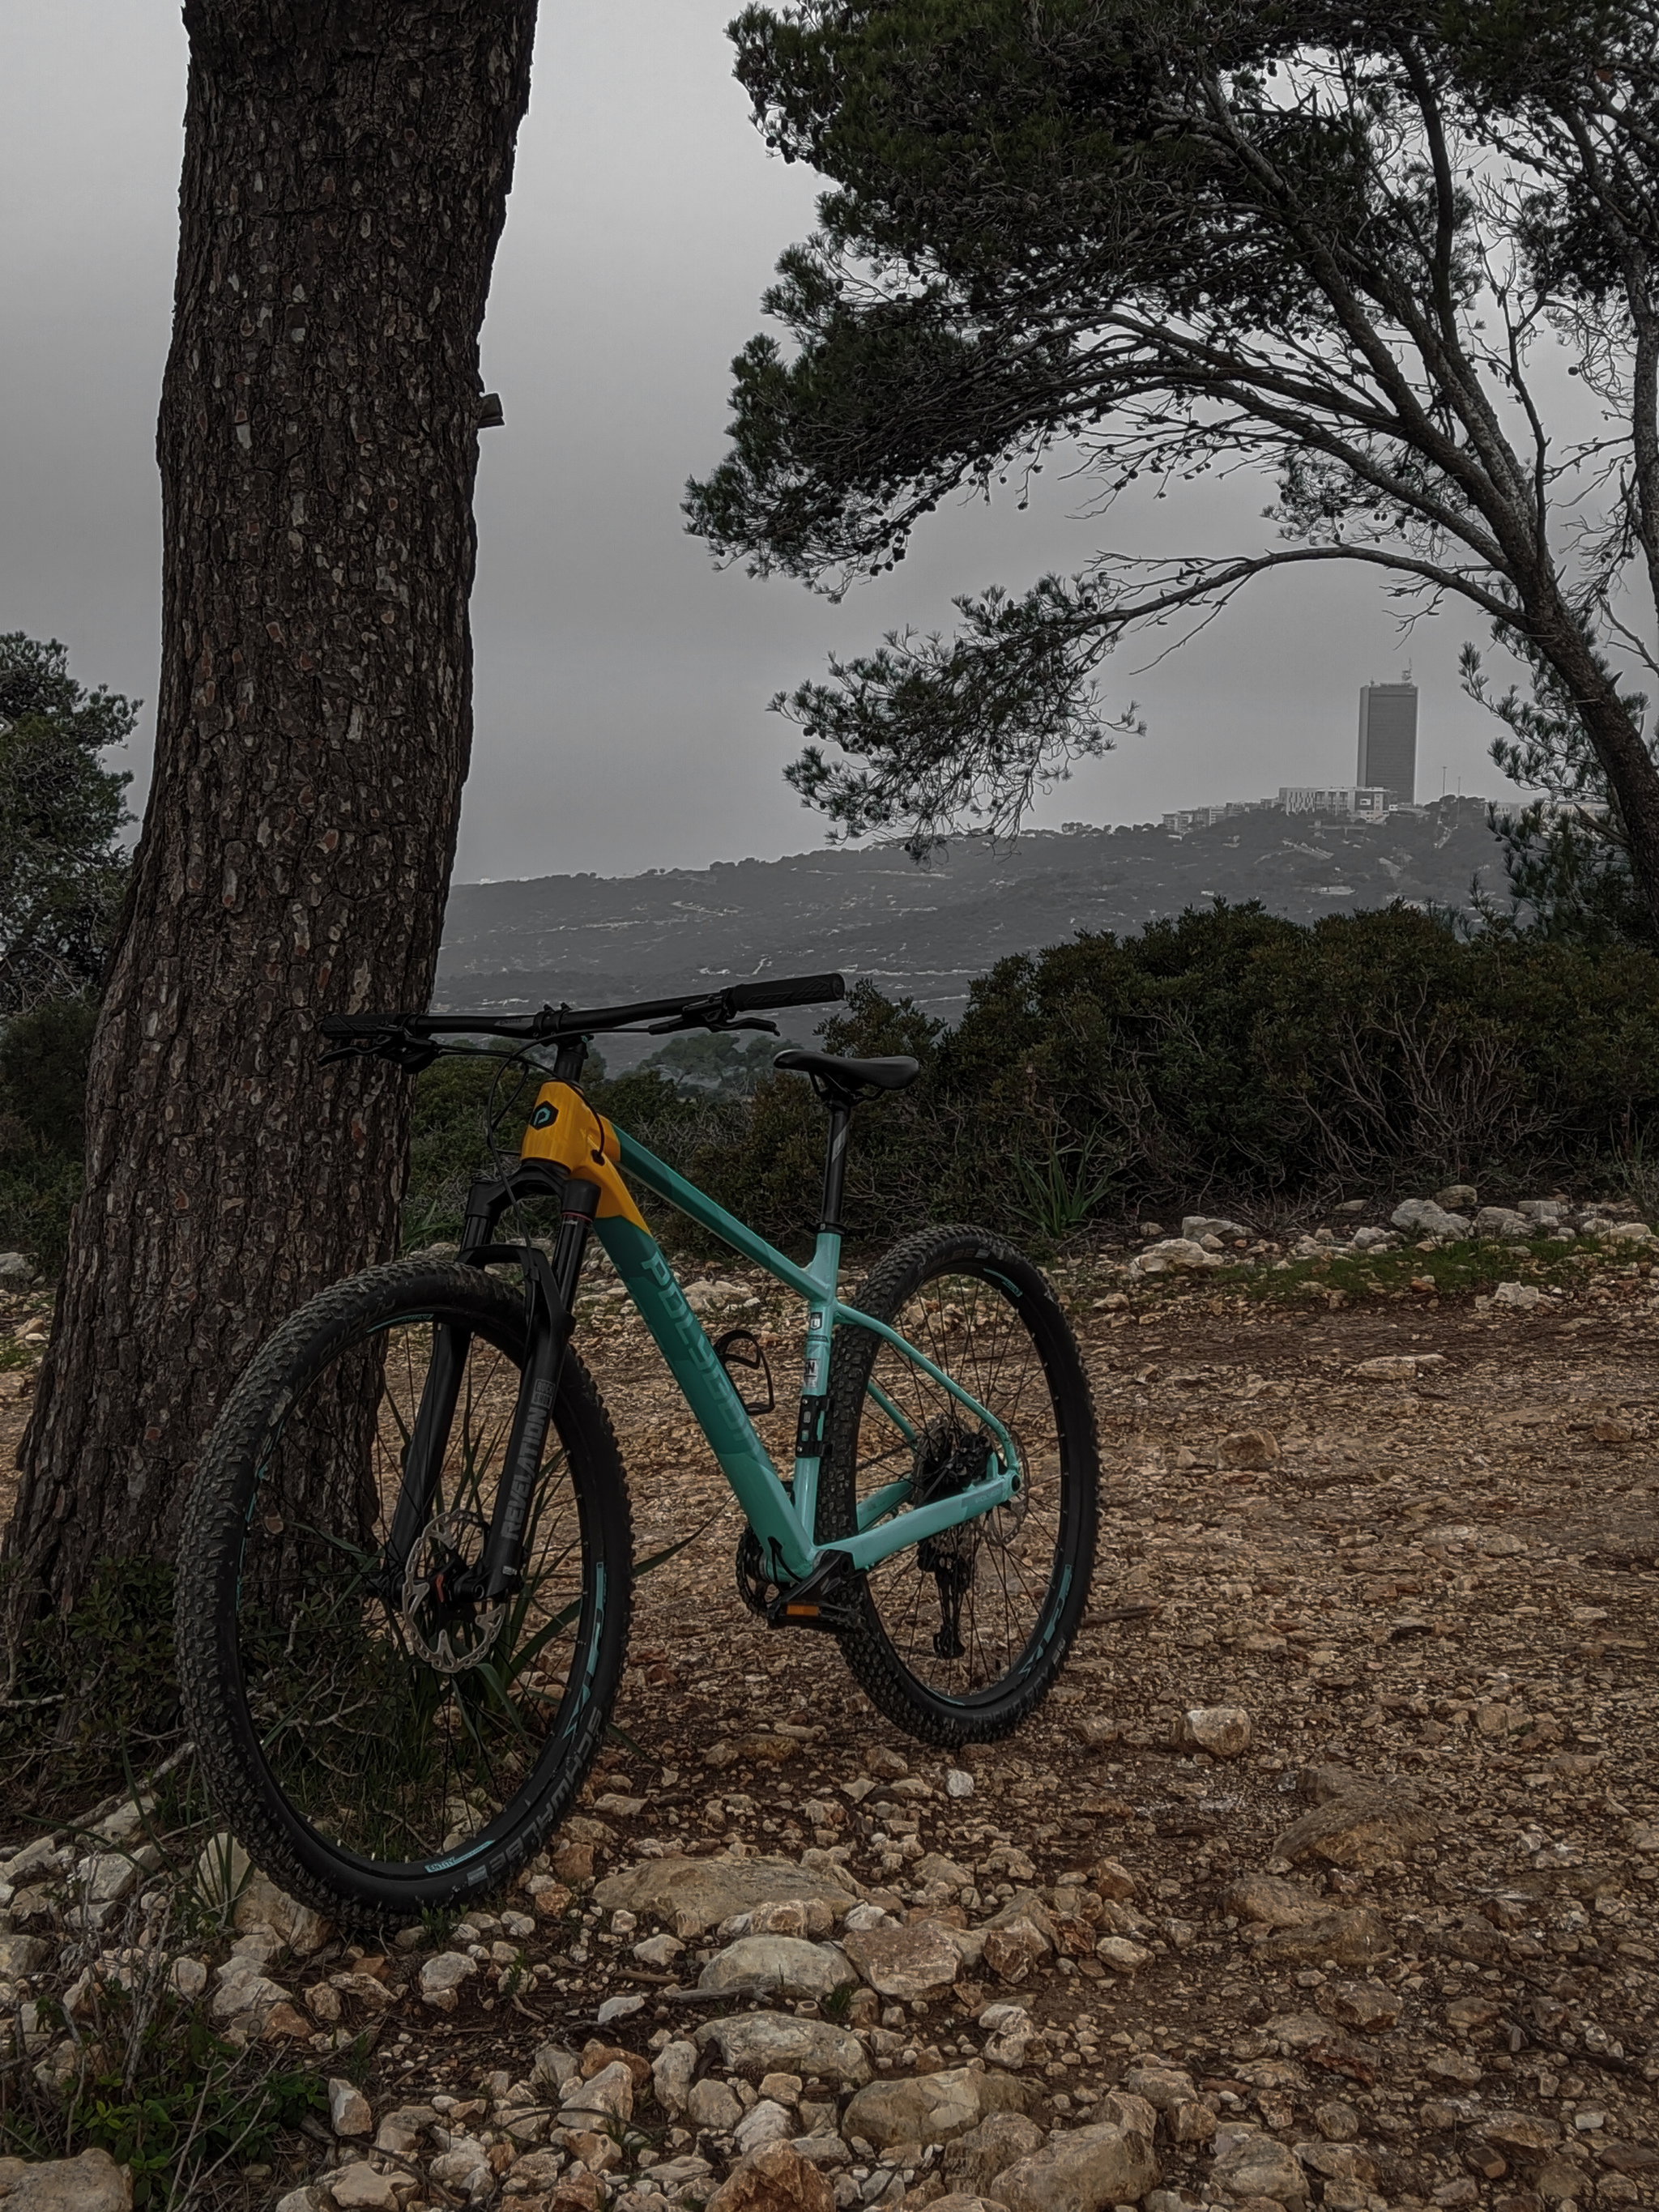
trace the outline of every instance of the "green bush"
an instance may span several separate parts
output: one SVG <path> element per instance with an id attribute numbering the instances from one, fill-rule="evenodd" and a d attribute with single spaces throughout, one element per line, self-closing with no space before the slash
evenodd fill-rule
<path id="1" fill-rule="evenodd" d="M 834 1049 L 914 1052 L 924 1066 L 917 1085 L 855 1116 L 846 1219 L 854 1237 L 884 1236 L 930 1220 L 968 1218 L 1025 1232 L 1080 1215 L 1245 1204 L 1465 1178 L 1505 1188 L 1567 1174 L 1607 1178 L 1638 1162 L 1659 1106 L 1659 963 L 1629 945 L 1576 946 L 1498 931 L 1465 941 L 1434 918 L 1402 906 L 1302 926 L 1244 907 L 1218 906 L 1152 924 L 1133 939 L 1098 933 L 1001 962 L 975 985 L 962 1023 L 948 1032 L 864 985 L 824 1034 Z M 822 1120 L 797 1079 L 779 1079 L 756 1095 L 743 1139 L 697 1158 L 698 1179 L 772 1237 L 799 1246 L 814 1218 Z"/>
<path id="2" fill-rule="evenodd" d="M 181 1729 L 173 1619 L 173 1569 L 167 1563 L 135 1557 L 100 1560 L 90 1589 L 70 1613 L 31 1613 L 7 1656 L 13 1686 L 0 1712 L 0 1770 L 8 1778 L 7 1798 L 0 1812 L 0 1836 L 16 1847 L 38 1831 L 38 1815 L 71 1816 L 122 1784 L 131 1773 L 151 1771 L 177 1746 Z M 8 1563 L 0 1583 L 0 1605 L 10 1597 L 15 1563 Z"/>
<path id="3" fill-rule="evenodd" d="M 0 1248 L 32 1254 L 46 1273 L 58 1272 L 66 1249 L 70 1215 L 82 1188 L 85 1135 L 84 1102 L 88 1059 L 97 1011 L 88 998 L 46 999 L 0 1027 Z"/>

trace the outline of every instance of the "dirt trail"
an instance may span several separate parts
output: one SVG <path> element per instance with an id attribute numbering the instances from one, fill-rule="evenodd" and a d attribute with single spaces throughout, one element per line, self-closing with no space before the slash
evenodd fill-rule
<path id="1" fill-rule="evenodd" d="M 1304 2150 L 1304 2176 L 1333 2212 L 1488 2202 L 1507 2212 L 1650 2199 L 1659 2166 L 1652 2085 L 1659 2077 L 1659 1792 L 1654 1763 L 1659 1695 L 1658 1302 L 1641 1279 L 1530 1313 L 1395 1304 L 1303 1316 L 1189 1300 L 1141 1321 L 1078 1304 L 1098 1412 L 1106 1484 L 1100 1562 L 1089 1619 L 1058 1690 L 1017 1738 L 945 1757 L 909 1744 L 871 1711 L 826 1638 L 769 1632 L 741 1606 L 732 1573 L 738 1514 L 636 1322 L 589 1313 L 579 1340 L 612 1409 L 631 1479 L 639 1554 L 694 1540 L 641 1586 L 619 1729 L 552 1869 L 576 1893 L 563 1912 L 507 1929 L 487 1914 L 473 1931 L 482 1969 L 450 2015 L 422 2007 L 396 1954 L 366 2090 L 374 2113 L 520 2079 L 548 2040 L 582 2047 L 602 2001 L 623 1992 L 645 2002 L 602 2038 L 641 2055 L 703 2016 L 669 2000 L 696 1964 L 639 1965 L 636 1930 L 591 1907 L 580 1879 L 667 1855 L 836 1853 L 862 1889 L 903 1916 L 919 1857 L 939 1853 L 968 1875 L 987 1913 L 1003 1893 L 1040 1892 L 1061 1941 L 1012 1984 L 985 1965 L 905 2014 L 875 2063 L 897 2080 L 963 2065 L 985 2050 L 984 2008 L 1006 1997 L 1031 2015 L 1019 2071 L 1038 2122 L 1071 2127 L 1151 2059 L 1184 2069 L 1222 2129 L 1214 2140 L 1158 2140 L 1164 2185 L 1197 2192 L 1222 2173 L 1233 2120 Z M 1225 1760 L 1172 1746 L 1190 1708 L 1248 1714 L 1249 1747 Z M 867 2143 L 855 2190 L 833 2172 L 837 2203 L 899 2201 L 906 2175 L 872 2165 Z M 796 1346 L 779 1318 L 768 1344 L 785 1392 Z M 1097 1942 L 1115 1929 L 1139 1966 L 1117 1972 Z M 718 2173 L 736 2148 L 707 2131 L 696 2142 Z M 0 1465 L 21 1423 L 15 1402 L 0 1407 Z M 972 1775 L 972 1795 L 948 1794 L 949 1766 Z M 272 2177 L 292 2188 L 313 2152 Z"/>

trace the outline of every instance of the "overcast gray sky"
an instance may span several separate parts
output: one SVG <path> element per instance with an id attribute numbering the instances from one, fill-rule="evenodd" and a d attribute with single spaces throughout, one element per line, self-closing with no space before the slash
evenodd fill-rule
<path id="1" fill-rule="evenodd" d="M 793 585 L 716 573 L 678 514 L 683 481 L 720 453 L 732 356 L 758 325 L 757 301 L 781 249 L 811 227 L 813 179 L 768 157 L 750 127 L 722 31 L 736 0 L 544 0 L 532 94 L 483 342 L 485 380 L 503 395 L 507 425 L 483 439 L 479 496 L 476 746 L 456 874 L 461 881 L 588 869 L 606 874 L 807 849 L 823 833 L 780 777 L 794 733 L 764 708 L 772 693 L 898 624 L 945 625 L 951 593 L 1080 565 L 1100 539 L 1052 477 L 1035 510 L 967 508 L 938 516 L 900 572 L 831 607 Z M 153 701 L 156 689 L 159 503 L 152 433 L 170 316 L 185 51 L 175 0 L 0 0 L 0 626 L 65 640 L 76 673 Z M 1292 783 L 1352 780 L 1359 684 L 1413 668 L 1422 690 L 1419 791 L 1506 789 L 1485 756 L 1493 726 L 1456 690 L 1455 653 L 1477 625 L 1456 610 L 1401 641 L 1375 580 L 1336 571 L 1263 581 L 1197 642 L 1152 670 L 1126 653 L 1107 668 L 1108 701 L 1139 700 L 1151 729 L 1050 795 L 1036 820 L 1125 821 Z M 1131 549 L 1255 544 L 1263 488 L 1240 481 L 1188 503 L 1114 514 L 1112 542 Z"/>

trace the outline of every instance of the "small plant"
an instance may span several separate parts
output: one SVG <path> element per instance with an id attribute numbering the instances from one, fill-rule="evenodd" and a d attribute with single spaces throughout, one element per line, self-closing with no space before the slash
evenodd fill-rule
<path id="1" fill-rule="evenodd" d="M 1020 1153 L 1012 1154 L 1012 1164 L 1024 1196 L 1024 1204 L 1018 1209 L 1022 1218 L 1036 1231 L 1054 1244 L 1062 1244 L 1083 1227 L 1104 1200 L 1111 1188 L 1112 1170 L 1098 1171 L 1096 1165 L 1099 1148 L 1091 1136 L 1072 1146 L 1051 1146 L 1045 1160 L 1036 1164 Z"/>
<path id="2" fill-rule="evenodd" d="M 7 1589 L 15 1642 L 7 1656 L 10 1681 L 0 1717 L 0 1770 L 8 1778 L 0 1833 L 37 1832 L 43 1818 L 52 1822 L 125 1786 L 134 1771 L 156 1771 L 179 1747 L 180 1711 L 173 1650 L 173 1568 L 161 1561 L 132 1558 L 101 1562 L 85 1595 L 68 1616 L 46 1612 L 27 1619 L 21 1590 Z"/>
<path id="3" fill-rule="evenodd" d="M 856 1981 L 849 1980 L 837 1984 L 819 2000 L 819 2011 L 824 2017 L 836 2023 L 843 2023 L 849 2018 L 853 2002 L 859 1986 Z"/>
<path id="4" fill-rule="evenodd" d="M 287 2063 L 258 2046 L 242 2051 L 215 2033 L 204 2008 L 179 1996 L 170 1981 L 167 1912 L 144 1914 L 135 1899 L 119 1931 L 87 1931 L 81 1942 L 80 1992 L 72 2016 L 57 2000 L 39 2002 L 27 2033 L 16 2015 L 8 2044 L 0 2046 L 0 2153 L 40 2160 L 71 2155 L 90 2144 L 131 2171 L 135 2212 L 178 2212 L 213 2203 L 237 2170 L 264 2157 L 277 2137 L 326 2102 L 322 2081 L 310 2067 Z M 112 1933 L 126 1966 L 118 1974 L 100 1966 Z"/>
<path id="5" fill-rule="evenodd" d="M 434 1905 L 422 1907 L 420 1917 L 422 1932 L 428 1942 L 436 1948 L 446 1945 L 462 1917 L 459 1910 L 451 1906 Z"/>

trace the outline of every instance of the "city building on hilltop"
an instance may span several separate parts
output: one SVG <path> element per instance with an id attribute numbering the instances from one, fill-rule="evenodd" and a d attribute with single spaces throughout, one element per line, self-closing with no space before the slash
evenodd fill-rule
<path id="1" fill-rule="evenodd" d="M 1324 814 L 1344 814 L 1369 818 L 1380 818 L 1389 809 L 1391 802 L 1399 803 L 1395 794 L 1382 786 L 1340 787 L 1279 787 L 1277 805 L 1286 814 L 1304 813 Z"/>
<path id="2" fill-rule="evenodd" d="M 1371 684 L 1360 690 L 1357 786 L 1382 788 L 1389 794 L 1389 804 L 1399 805 L 1414 805 L 1419 690 L 1408 676 L 1400 684 Z"/>

